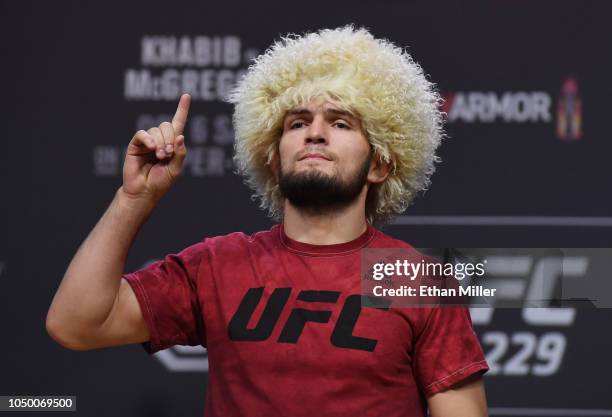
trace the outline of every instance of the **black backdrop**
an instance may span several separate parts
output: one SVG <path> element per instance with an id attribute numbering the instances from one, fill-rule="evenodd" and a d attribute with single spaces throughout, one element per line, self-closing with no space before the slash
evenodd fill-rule
<path id="1" fill-rule="evenodd" d="M 77 395 L 78 416 L 202 416 L 206 383 L 206 357 L 203 350 L 174 348 L 150 358 L 138 345 L 87 352 L 71 352 L 57 345 L 45 334 L 44 321 L 48 305 L 74 252 L 106 208 L 121 182 L 122 153 L 134 131 L 172 113 L 179 93 L 174 83 L 192 81 L 194 100 L 187 133 L 189 156 L 183 177 L 168 194 L 141 231 L 129 256 L 128 271 L 206 237 L 235 231 L 254 232 L 272 224 L 250 199 L 248 190 L 231 171 L 231 107 L 219 99 L 235 77 L 279 35 L 355 23 L 369 28 L 374 34 L 406 47 L 446 97 L 448 138 L 440 149 L 442 158 L 431 187 L 396 223 L 388 226 L 386 232 L 420 247 L 612 247 L 612 199 L 610 191 L 612 140 L 608 126 L 612 95 L 609 15 L 612 9 L 606 2 L 497 0 L 491 1 L 268 2 L 264 3 L 173 1 L 126 2 L 122 3 L 1 1 L 2 95 L 0 99 L 3 135 L 0 165 L 2 184 L 0 267 L 2 330 L 0 348 L 0 395 Z M 529 415 L 612 416 L 609 376 L 612 364 L 607 355 L 612 349 L 611 310 L 583 307 L 574 311 L 572 320 L 538 323 L 521 309 L 498 310 L 486 317 L 476 311 L 475 325 L 489 359 L 497 370 L 486 377 L 491 415 Z"/>

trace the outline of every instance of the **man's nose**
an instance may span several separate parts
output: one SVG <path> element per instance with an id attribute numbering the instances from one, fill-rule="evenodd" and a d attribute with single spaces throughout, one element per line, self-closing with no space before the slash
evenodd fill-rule
<path id="1" fill-rule="evenodd" d="M 306 132 L 305 142 L 308 146 L 308 144 L 328 144 L 327 131 L 324 122 L 322 119 L 315 117 L 312 121 L 308 128 Z"/>

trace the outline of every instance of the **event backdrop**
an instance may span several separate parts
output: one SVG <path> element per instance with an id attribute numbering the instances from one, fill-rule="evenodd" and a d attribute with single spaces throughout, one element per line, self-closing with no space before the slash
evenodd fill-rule
<path id="1" fill-rule="evenodd" d="M 128 272 L 205 238 L 234 231 L 255 232 L 273 224 L 251 199 L 249 191 L 232 171 L 232 107 L 221 99 L 256 56 L 282 35 L 355 23 L 406 48 L 444 94 L 447 136 L 440 153 L 442 159 L 429 191 L 384 231 L 419 247 L 612 247 L 611 136 L 612 70 L 610 4 L 605 2 L 496 0 L 488 1 L 357 1 L 261 2 L 158 0 L 145 2 L 11 1 L 0 1 L 3 148 L 0 152 L 3 198 L 0 210 L 0 268 L 2 327 L 0 350 L 0 395 L 77 395 L 78 416 L 202 416 L 208 363 L 203 348 L 175 347 L 149 357 L 139 345 L 85 352 L 70 351 L 53 342 L 45 331 L 45 314 L 71 257 L 107 207 L 120 183 L 125 147 L 136 130 L 153 126 L 169 118 L 183 89 L 194 98 L 186 134 L 188 151 L 184 174 L 143 227 L 128 257 Z M 472 311 L 474 323 L 492 369 L 485 378 L 492 416 L 612 416 L 610 310 L 587 305 L 556 310 L 496 309 Z M 538 259 L 517 277 L 528 283 Z"/>

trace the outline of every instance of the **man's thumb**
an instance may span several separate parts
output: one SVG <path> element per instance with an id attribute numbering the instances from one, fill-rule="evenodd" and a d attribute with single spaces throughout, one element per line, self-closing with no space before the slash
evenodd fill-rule
<path id="1" fill-rule="evenodd" d="M 185 158 L 187 150 L 185 144 L 185 139 L 183 135 L 179 135 L 176 140 L 174 150 L 174 154 L 169 162 L 168 167 L 172 176 L 176 177 L 180 175 L 182 168 L 183 162 Z"/>

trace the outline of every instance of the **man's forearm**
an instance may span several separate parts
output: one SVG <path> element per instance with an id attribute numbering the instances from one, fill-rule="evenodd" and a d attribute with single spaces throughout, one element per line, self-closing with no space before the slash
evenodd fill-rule
<path id="1" fill-rule="evenodd" d="M 80 247 L 71 262 L 53 299 L 47 318 L 47 327 L 50 334 L 65 344 L 75 343 L 78 338 L 92 332 L 103 323 L 108 316 L 116 299 L 128 252 L 136 236 L 139 229 L 149 216 L 155 205 L 153 201 L 131 198 L 120 188 L 106 211 Z"/>
<path id="2" fill-rule="evenodd" d="M 427 400 L 431 417 L 487 417 L 488 415 L 485 389 L 484 382 L 480 374 L 474 374 L 463 381 L 454 385 L 450 388 L 434 395 Z"/>

